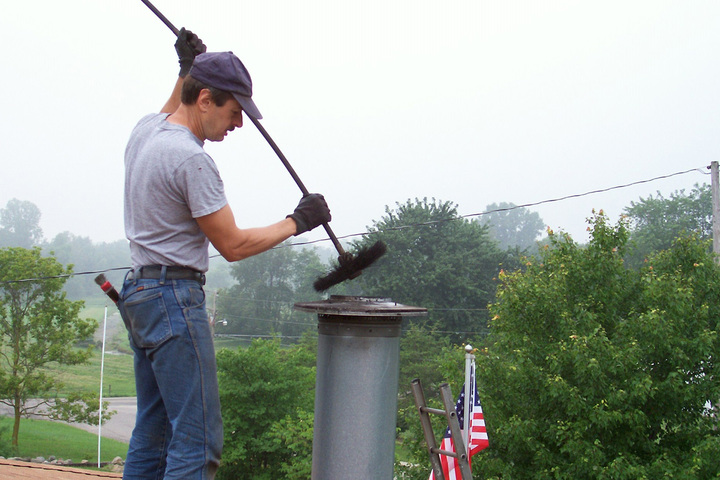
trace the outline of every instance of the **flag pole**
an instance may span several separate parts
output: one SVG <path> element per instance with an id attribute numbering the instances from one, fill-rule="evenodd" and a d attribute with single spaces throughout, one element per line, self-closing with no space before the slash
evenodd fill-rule
<path id="1" fill-rule="evenodd" d="M 103 387 L 104 365 L 106 340 L 107 320 L 108 307 L 106 303 L 104 313 L 103 330 L 102 345 L 101 362 L 100 385 L 99 402 L 98 425 L 98 468 L 101 468 L 101 452 L 102 418 L 103 396 Z"/>
<path id="2" fill-rule="evenodd" d="M 463 416 L 464 418 L 462 432 L 462 438 L 465 443 L 466 451 L 469 451 L 469 429 L 467 428 L 469 423 L 468 414 L 470 411 L 470 400 L 473 393 L 471 389 L 471 374 L 472 364 L 475 357 L 471 352 L 473 351 L 473 347 L 468 343 L 465 347 L 465 373 L 464 396 L 464 411 Z"/>

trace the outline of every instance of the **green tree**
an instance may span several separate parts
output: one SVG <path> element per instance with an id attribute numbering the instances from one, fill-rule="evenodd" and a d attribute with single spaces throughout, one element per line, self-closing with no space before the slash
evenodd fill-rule
<path id="1" fill-rule="evenodd" d="M 456 206 L 450 202 L 416 200 L 397 205 L 395 210 L 386 209 L 386 215 L 370 229 L 370 235 L 355 243 L 355 247 L 366 247 L 380 239 L 387 245 L 387 253 L 357 279 L 365 295 L 387 297 L 399 302 L 429 308 L 428 320 L 439 324 L 438 330 L 458 333 L 454 336 L 461 341 L 467 338 L 466 332 L 482 332 L 486 329 L 487 306 L 494 298 L 497 274 L 506 257 L 489 237 L 487 227 L 459 217 Z"/>
<path id="2" fill-rule="evenodd" d="M 687 195 L 684 190 L 676 191 L 666 198 L 658 191 L 655 197 L 642 198 L 624 209 L 625 214 L 630 218 L 632 247 L 629 251 L 628 259 L 634 267 L 640 266 L 646 257 L 652 253 L 669 248 L 674 240 L 684 232 L 694 232 L 702 239 L 712 238 L 712 195 L 711 188 L 708 184 L 696 185 Z"/>
<path id="3" fill-rule="evenodd" d="M 501 249 L 505 250 L 516 247 L 523 251 L 527 251 L 534 248 L 539 237 L 545 228 L 545 224 L 537 212 L 531 212 L 526 208 L 517 207 L 514 203 L 501 202 L 488 205 L 486 209 L 487 213 L 480 218 L 480 224 L 488 226 L 490 235 L 498 244 Z"/>
<path id="4" fill-rule="evenodd" d="M 230 270 L 237 283 L 228 289 L 220 291 L 218 298 L 218 318 L 228 319 L 228 326 L 223 331 L 230 333 L 239 333 L 253 335 L 276 333 L 286 336 L 297 336 L 314 324 L 311 314 L 295 311 L 292 305 L 300 299 L 307 301 L 319 300 L 320 296 L 312 289 L 313 280 L 324 273 L 325 268 L 313 250 L 292 248 L 286 243 L 280 247 L 232 264 Z"/>
<path id="5" fill-rule="evenodd" d="M 71 365 L 87 362 L 92 347 L 82 350 L 74 347 L 77 342 L 88 339 L 97 327 L 95 320 L 78 318 L 83 305 L 82 301 L 69 301 L 62 289 L 68 275 L 72 273 L 72 267 L 64 268 L 54 257 L 42 257 L 40 247 L 29 250 L 22 248 L 10 248 L 0 249 L 0 402 L 12 407 L 15 420 L 12 435 L 12 446 L 17 446 L 21 417 L 30 413 L 44 414 L 50 417 L 92 423 L 96 423 L 97 402 L 88 397 L 74 395 L 66 399 L 46 399 L 48 395 L 62 387 L 53 375 L 43 367 L 54 364 Z M 38 403 L 28 403 L 29 399 L 45 399 Z M 24 279 L 40 279 L 30 281 Z"/>
<path id="6" fill-rule="evenodd" d="M 490 448 L 473 459 L 474 469 L 486 478 L 557 479 L 715 478 L 720 472 L 720 463 L 709 452 L 720 444 L 717 420 L 706 408 L 720 397 L 717 360 L 720 353 L 718 322 L 720 315 L 720 271 L 705 243 L 692 236 L 681 237 L 669 249 L 653 256 L 642 270 L 629 269 L 623 261 L 630 233 L 625 219 L 612 227 L 602 212 L 591 219 L 591 239 L 586 247 L 581 247 L 565 234 L 550 234 L 550 244 L 537 259 L 529 260 L 524 271 L 502 273 L 497 302 L 491 308 L 493 315 L 488 350 L 478 357 L 477 373 L 490 439 Z"/>
<path id="7" fill-rule="evenodd" d="M 453 395 L 457 398 L 464 381 L 464 350 L 462 346 L 453 345 L 447 337 L 423 326 L 411 325 L 403 334 L 400 345 L 400 365 L 398 407 L 398 436 L 401 447 L 406 457 L 403 462 L 396 461 L 395 468 L 396 475 L 404 480 L 427 480 L 430 468 L 427 446 L 411 387 L 412 380 L 419 379 L 428 405 L 442 410 L 443 406 L 440 396 L 440 386 L 444 383 L 450 384 Z M 435 438 L 439 440 L 448 426 L 442 417 L 433 415 L 431 421 L 435 431 Z"/>
<path id="8" fill-rule="evenodd" d="M 218 473 L 218 480 L 227 479 L 246 478 L 275 480 L 283 478 L 279 472 L 296 473 L 306 468 L 307 457 L 311 457 L 311 450 L 306 450 L 308 434 L 307 429 L 313 427 L 308 412 L 313 412 L 316 355 L 311 343 L 303 343 L 288 349 L 282 349 L 278 339 L 268 340 L 254 340 L 249 348 L 232 351 L 225 349 L 218 352 L 218 375 L 225 436 L 223 456 L 223 466 Z M 292 418 L 305 423 L 292 428 L 306 440 L 298 438 L 294 440 L 288 438 L 284 427 L 292 423 Z"/>
<path id="9" fill-rule="evenodd" d="M 75 271 L 101 271 L 109 268 L 124 267 L 130 265 L 130 255 L 127 240 L 120 240 L 109 243 L 104 242 L 98 243 L 93 242 L 89 237 L 78 236 L 66 231 L 58 234 L 50 241 L 43 245 L 43 251 L 55 256 L 60 263 L 73 265 Z M 78 299 L 96 296 L 101 297 L 103 293 L 94 282 L 94 275 L 82 275 L 70 277 L 64 287 L 70 298 Z M 121 284 L 124 272 L 115 276 L 114 283 Z M 106 274 L 111 277 L 110 273 Z"/>
<path id="10" fill-rule="evenodd" d="M 31 202 L 14 199 L 10 199 L 5 208 L 0 209 L 0 247 L 15 247 L 30 248 L 40 244 L 42 240 L 42 230 L 39 225 L 41 213 L 38 207 Z"/>
<path id="11" fill-rule="evenodd" d="M 299 407 L 292 416 L 288 415 L 270 427 L 270 433 L 275 445 L 288 453 L 279 468 L 284 475 L 284 480 L 306 480 L 311 478 L 312 468 L 312 456 L 314 415 L 312 411 L 307 411 Z"/>
<path id="12" fill-rule="evenodd" d="M 448 357 L 452 357 L 456 349 L 452 345 L 448 337 L 427 326 L 414 324 L 410 324 L 403 334 L 400 340 L 399 382 L 398 407 L 399 411 L 398 422 L 400 429 L 404 431 L 412 424 L 418 423 L 418 416 L 414 409 L 414 399 L 411 388 L 411 381 L 417 378 L 421 380 L 426 398 L 430 399 L 434 398 L 439 399 L 439 386 L 443 383 L 451 381 L 445 368 Z M 453 366 L 458 370 L 452 373 L 462 372 L 463 368 L 462 361 Z"/>

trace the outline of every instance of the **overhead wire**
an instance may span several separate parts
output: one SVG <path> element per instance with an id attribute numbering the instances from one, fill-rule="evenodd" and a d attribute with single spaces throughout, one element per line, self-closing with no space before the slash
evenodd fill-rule
<path id="1" fill-rule="evenodd" d="M 451 221 L 455 221 L 459 218 L 466 218 L 477 217 L 494 213 L 509 211 L 563 201 L 568 199 L 579 198 L 595 194 L 602 193 L 648 183 L 694 172 L 698 172 L 704 175 L 709 175 L 709 173 L 704 171 L 702 167 L 698 167 L 687 170 L 659 176 L 648 179 L 601 189 L 597 189 L 582 193 L 568 195 L 560 197 L 534 202 L 493 209 L 477 213 L 467 214 L 456 217 L 446 219 L 442 219 L 399 226 L 385 228 L 380 231 L 390 231 L 414 228 L 421 226 L 428 226 Z M 363 233 L 350 234 L 342 236 L 338 236 L 338 239 L 345 239 L 360 236 L 368 235 L 376 232 L 361 232 Z M 321 239 L 312 241 L 294 243 L 289 246 L 305 245 L 327 241 L 329 239 Z"/>
<path id="2" fill-rule="evenodd" d="M 433 225 L 457 220 L 459 218 L 466 218 L 477 217 L 494 213 L 509 211 L 563 201 L 611 191 L 649 183 L 694 172 L 698 172 L 704 175 L 710 175 L 705 171 L 711 167 L 698 167 L 690 169 L 647 179 L 600 189 L 534 202 L 493 209 L 477 213 L 467 214 L 456 217 L 385 228 L 376 232 L 363 232 L 336 237 L 340 240 L 369 235 L 381 232 L 407 229 Z M 21 279 L 0 281 L 0 285 L 7 284 L 44 281 L 45 280 L 103 273 L 112 271 L 131 270 L 129 266 L 93 271 L 76 272 L 68 274 Z M 286 248 L 309 245 L 330 241 L 329 237 L 316 240 L 285 244 L 274 247 L 274 249 Z M 220 254 L 209 257 L 216 258 Z"/>

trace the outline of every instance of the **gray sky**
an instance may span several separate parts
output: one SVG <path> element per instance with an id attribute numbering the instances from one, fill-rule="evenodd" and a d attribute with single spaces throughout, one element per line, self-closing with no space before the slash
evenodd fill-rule
<path id="1" fill-rule="evenodd" d="M 624 184 L 706 166 L 720 158 L 720 61 L 720 3 L 716 0 L 529 1 L 411 0 L 262 0 L 154 0 L 154 4 L 179 28 L 184 26 L 199 34 L 211 51 L 232 50 L 244 61 L 254 80 L 254 98 L 264 116 L 263 123 L 310 190 L 324 193 L 332 209 L 334 230 L 339 236 L 361 232 L 384 214 L 384 207 L 419 196 L 457 202 L 461 214 L 481 213 L 492 202 L 530 203 Z M 0 86 L 4 94 L 0 139 L 3 154 L 0 181 L 0 208 L 13 198 L 34 202 L 42 211 L 41 225 L 48 240 L 64 230 L 102 242 L 124 238 L 122 208 L 124 147 L 132 127 L 143 114 L 159 110 L 171 91 L 178 69 L 172 33 L 138 0 L 40 0 L 4 3 L 0 23 L 3 51 Z M 220 168 L 232 208 L 241 227 L 271 224 L 292 211 L 301 195 L 275 155 L 250 122 L 221 143 L 205 145 Z M 553 229 L 563 229 L 582 242 L 592 208 L 604 209 L 615 222 L 625 205 L 660 190 L 663 194 L 709 181 L 709 175 L 694 172 L 638 186 L 531 208 Z M 310 237 L 323 237 L 321 228 Z"/>

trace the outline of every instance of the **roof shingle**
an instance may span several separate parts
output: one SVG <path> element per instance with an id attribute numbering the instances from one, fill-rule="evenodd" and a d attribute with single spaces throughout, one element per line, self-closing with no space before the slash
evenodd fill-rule
<path id="1" fill-rule="evenodd" d="M 10 479 L 17 480 L 89 480 L 115 478 L 115 479 L 122 478 L 122 474 L 81 469 L 52 465 L 31 463 L 12 460 L 0 459 L 0 480 Z"/>

